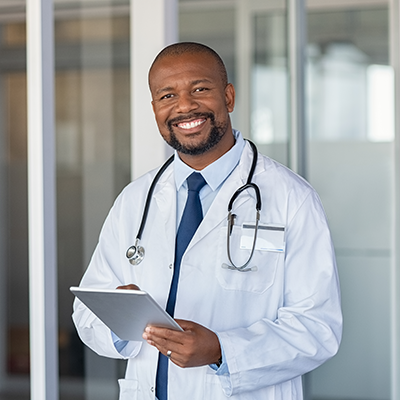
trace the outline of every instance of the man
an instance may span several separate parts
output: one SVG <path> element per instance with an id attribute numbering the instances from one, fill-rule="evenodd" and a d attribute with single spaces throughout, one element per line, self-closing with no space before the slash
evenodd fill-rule
<path id="1" fill-rule="evenodd" d="M 243 266 L 250 257 L 255 221 L 255 195 L 251 189 L 242 191 L 233 204 L 234 222 L 230 237 L 230 256 L 227 251 L 227 206 L 235 191 L 246 183 L 253 160 L 252 149 L 239 132 L 232 129 L 229 114 L 234 110 L 235 90 L 227 80 L 225 67 L 217 54 L 209 48 L 195 43 L 179 43 L 165 48 L 156 58 L 149 72 L 149 81 L 155 118 L 162 137 L 176 150 L 174 161 L 161 176 L 154 191 L 142 240 L 147 253 L 141 265 L 132 266 L 125 256 L 126 249 L 133 243 L 140 223 L 146 196 L 156 171 L 149 172 L 126 187 L 116 201 L 105 222 L 100 240 L 80 286 L 127 289 L 139 287 L 148 292 L 175 317 L 184 332 L 151 326 L 143 334 L 144 342 L 122 342 L 78 300 L 75 304 L 74 321 L 83 341 L 101 356 L 129 359 L 125 379 L 120 381 L 120 399 L 155 399 L 155 391 L 160 399 L 262 399 L 302 399 L 301 375 L 319 366 L 337 352 L 341 337 L 342 321 L 338 278 L 330 234 L 319 198 L 309 184 L 286 168 L 267 157 L 259 155 L 252 180 L 260 188 L 262 203 L 256 248 L 249 264 L 242 272 L 234 268 Z M 187 220 L 186 204 L 192 196 L 190 178 L 193 172 L 200 172 L 203 182 L 198 195 L 203 218 L 181 255 L 179 248 L 181 240 L 180 231 Z"/>

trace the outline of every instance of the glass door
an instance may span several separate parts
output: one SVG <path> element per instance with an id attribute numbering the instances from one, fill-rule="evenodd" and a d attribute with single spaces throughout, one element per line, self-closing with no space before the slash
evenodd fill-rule
<path id="1" fill-rule="evenodd" d="M 308 84 L 307 97 L 308 119 L 308 179 L 320 194 L 328 216 L 335 246 L 341 283 L 344 320 L 344 335 L 338 355 L 309 375 L 310 399 L 391 399 L 391 339 L 390 335 L 391 283 L 393 200 L 394 79 L 392 69 L 389 65 L 389 9 L 385 2 L 371 6 L 349 1 L 345 8 L 312 7 L 308 11 Z"/>

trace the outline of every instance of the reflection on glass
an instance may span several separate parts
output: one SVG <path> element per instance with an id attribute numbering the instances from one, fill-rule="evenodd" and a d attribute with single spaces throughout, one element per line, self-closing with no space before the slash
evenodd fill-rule
<path id="1" fill-rule="evenodd" d="M 256 142 L 261 152 L 270 156 L 283 163 L 287 163 L 288 121 L 288 80 L 286 30 L 286 17 L 284 11 L 267 14 L 263 13 L 255 16 L 253 20 L 254 44 L 253 62 L 251 73 L 251 138 Z"/>
<path id="2" fill-rule="evenodd" d="M 326 140 L 331 141 L 342 140 L 368 140 L 377 142 L 394 140 L 394 80 L 392 68 L 386 65 L 371 64 L 371 59 L 351 42 L 333 42 L 322 46 L 310 44 L 308 48 L 309 62 L 308 68 L 309 130 L 309 137 L 313 140 Z"/>
<path id="3" fill-rule="evenodd" d="M 309 68 L 310 101 L 309 106 L 310 113 L 309 128 L 310 138 L 318 140 L 335 140 L 344 139 L 353 140 L 357 139 L 361 140 L 366 138 L 367 134 L 367 56 L 353 44 L 349 42 L 333 42 L 326 45 L 322 50 L 320 46 L 310 46 L 309 50 L 311 62 Z"/>
<path id="4" fill-rule="evenodd" d="M 395 117 L 394 112 L 394 73 L 392 67 L 387 65 L 380 65 L 372 64 L 367 67 L 368 108 L 368 140 L 375 142 L 384 142 L 393 141 L 395 132 L 394 121 Z"/>

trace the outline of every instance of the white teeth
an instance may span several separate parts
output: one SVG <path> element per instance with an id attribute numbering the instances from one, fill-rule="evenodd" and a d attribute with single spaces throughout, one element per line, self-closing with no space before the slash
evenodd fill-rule
<path id="1" fill-rule="evenodd" d="M 205 121 L 203 120 L 198 120 L 187 123 L 184 123 L 178 124 L 179 128 L 187 129 L 191 129 L 196 127 L 200 125 Z"/>

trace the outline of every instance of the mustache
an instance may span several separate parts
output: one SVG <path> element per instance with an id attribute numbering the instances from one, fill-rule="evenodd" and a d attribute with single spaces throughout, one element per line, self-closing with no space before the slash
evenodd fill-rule
<path id="1" fill-rule="evenodd" d="M 170 130 L 171 128 L 172 130 L 172 126 L 186 120 L 203 118 L 206 119 L 210 119 L 210 120 L 213 124 L 215 120 L 215 117 L 213 113 L 209 112 L 207 113 L 191 113 L 179 116 L 168 120 L 167 124 Z"/>

